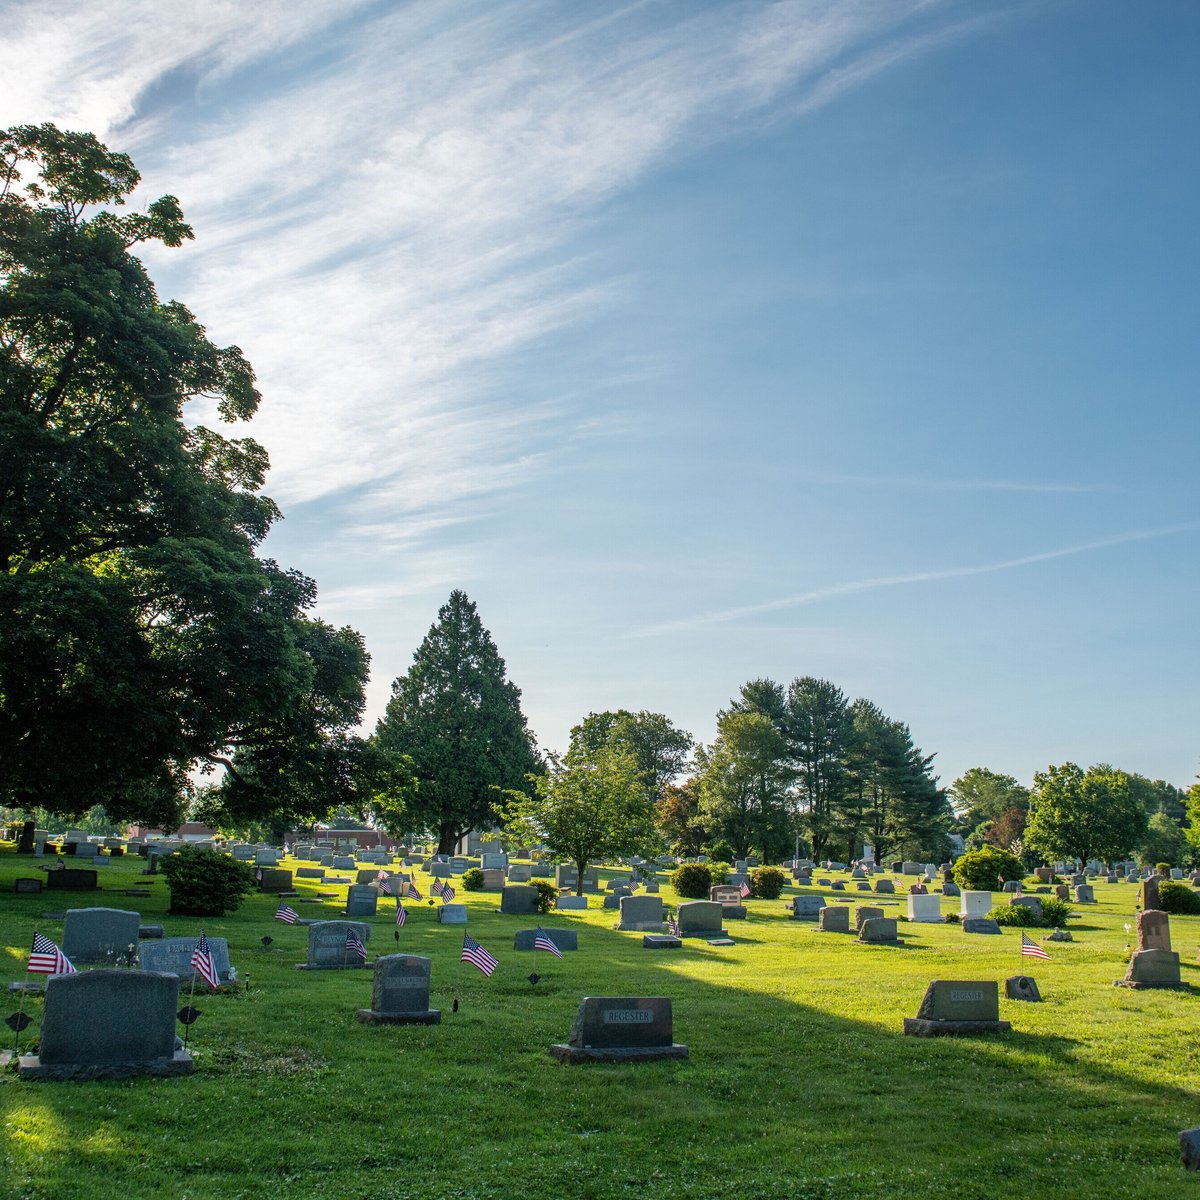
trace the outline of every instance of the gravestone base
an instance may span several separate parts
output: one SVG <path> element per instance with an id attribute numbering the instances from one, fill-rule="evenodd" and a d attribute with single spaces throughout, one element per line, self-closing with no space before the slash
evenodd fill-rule
<path id="1" fill-rule="evenodd" d="M 1114 981 L 1114 986 L 1136 989 L 1161 989 L 1183 991 L 1191 991 L 1190 985 L 1184 982 L 1158 981 L 1146 981 L 1123 979 Z"/>
<path id="2" fill-rule="evenodd" d="M 566 1044 L 553 1044 L 548 1049 L 548 1053 L 559 1061 L 572 1063 L 585 1062 L 609 1062 L 632 1063 L 672 1059 L 688 1059 L 688 1046 L 678 1044 L 656 1047 L 578 1047 Z"/>
<path id="3" fill-rule="evenodd" d="M 663 934 L 648 934 L 643 937 L 642 944 L 644 948 L 657 949 L 667 949 L 682 948 L 682 939 L 673 935 Z"/>
<path id="4" fill-rule="evenodd" d="M 369 1009 L 358 1009 L 357 1018 L 359 1022 L 370 1025 L 432 1025 L 440 1023 L 441 1015 L 440 1010 L 428 1010 L 424 1012 L 392 1013 L 377 1012 Z"/>
<path id="5" fill-rule="evenodd" d="M 23 1080 L 38 1081 L 85 1081 L 135 1078 L 144 1076 L 161 1077 L 190 1075 L 194 1070 L 194 1064 L 188 1050 L 179 1049 L 170 1057 L 143 1062 L 88 1064 L 42 1064 L 37 1055 L 21 1056 L 18 1060 L 18 1077 Z"/>
<path id="6" fill-rule="evenodd" d="M 969 1020 L 958 1021 L 948 1020 L 933 1020 L 916 1017 L 903 1019 L 903 1035 L 922 1037 L 951 1036 L 969 1036 L 979 1034 L 1011 1031 L 1011 1023 L 1007 1021 Z"/>
<path id="7" fill-rule="evenodd" d="M 723 918 L 739 920 L 748 918 L 748 909 L 744 906 L 723 906 Z"/>

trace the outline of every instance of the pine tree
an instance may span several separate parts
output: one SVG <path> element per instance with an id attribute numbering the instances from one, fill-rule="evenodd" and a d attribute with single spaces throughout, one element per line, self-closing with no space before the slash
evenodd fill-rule
<path id="1" fill-rule="evenodd" d="M 520 707 L 520 690 L 506 679 L 505 663 L 480 620 L 474 603 L 460 590 L 454 590 L 415 654 L 410 671 L 394 680 L 391 699 L 374 735 L 381 748 L 409 755 L 418 783 L 417 793 L 407 806 L 412 825 L 436 831 L 439 853 L 452 853 L 461 837 L 472 829 L 492 826 L 493 807 L 507 790 L 525 790 L 528 775 L 539 772 L 543 767 Z"/>

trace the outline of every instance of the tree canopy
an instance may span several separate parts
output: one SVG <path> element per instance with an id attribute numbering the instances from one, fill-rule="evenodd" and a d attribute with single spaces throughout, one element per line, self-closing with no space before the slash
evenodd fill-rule
<path id="1" fill-rule="evenodd" d="M 1111 860 L 1128 854 L 1146 833 L 1147 817 L 1127 774 L 1104 764 L 1092 766 L 1085 773 L 1077 764 L 1068 762 L 1036 773 L 1030 799 L 1030 813 L 1023 838 L 1029 848 L 1049 859 Z"/>
<path id="2" fill-rule="evenodd" d="M 349 730 L 360 709 L 367 659 L 358 635 L 307 618 L 317 592 L 312 581 L 255 553 L 279 511 L 260 491 L 269 461 L 261 445 L 184 422 L 185 405 L 201 397 L 227 424 L 250 419 L 259 403 L 253 372 L 238 347 L 217 347 L 183 304 L 162 301 L 132 247 L 153 240 L 174 248 L 193 236 L 174 197 L 162 197 L 140 213 L 117 213 L 140 179 L 130 157 L 109 150 L 93 136 L 42 125 L 0 132 L 0 608 L 0 803 L 76 815 L 102 804 L 113 821 L 178 822 L 190 772 L 197 764 L 230 769 L 231 797 L 245 811 L 267 812 L 288 795 L 295 809 L 321 815 L 339 788 L 326 783 L 353 768 Z"/>
<path id="3" fill-rule="evenodd" d="M 410 825 L 436 832 L 439 852 L 451 853 L 468 830 L 487 828 L 493 823 L 493 807 L 503 792 L 522 788 L 528 776 L 539 772 L 543 766 L 520 706 L 520 690 L 506 678 L 506 667 L 489 632 L 482 625 L 475 604 L 460 590 L 455 590 L 439 611 L 437 619 L 414 654 L 411 670 L 394 681 L 386 712 L 377 725 L 373 741 L 378 749 L 408 756 L 418 786 L 409 803 Z"/>

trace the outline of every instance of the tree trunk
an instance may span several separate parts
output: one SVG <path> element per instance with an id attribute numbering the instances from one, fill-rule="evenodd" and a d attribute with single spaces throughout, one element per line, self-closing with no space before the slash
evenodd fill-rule
<path id="1" fill-rule="evenodd" d="M 584 872 L 586 865 L 586 859 L 581 861 L 577 860 L 575 864 L 577 872 L 576 896 L 584 896 Z"/>
<path id="2" fill-rule="evenodd" d="M 444 823 L 439 826 L 439 840 L 437 853 L 453 855 L 462 832 L 454 823 Z"/>

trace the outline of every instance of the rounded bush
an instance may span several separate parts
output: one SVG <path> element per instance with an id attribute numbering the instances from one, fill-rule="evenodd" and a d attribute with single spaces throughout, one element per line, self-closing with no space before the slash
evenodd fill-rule
<path id="1" fill-rule="evenodd" d="M 710 886 L 714 886 L 724 884 L 730 871 L 730 864 L 724 861 L 710 861 L 707 865 L 710 878 Z"/>
<path id="2" fill-rule="evenodd" d="M 752 869 L 749 873 L 751 888 L 753 897 L 764 899 L 777 899 L 780 895 L 788 877 L 781 869 L 771 866 L 761 866 Z"/>
<path id="3" fill-rule="evenodd" d="M 245 896 L 253 891 L 255 882 L 254 867 L 212 850 L 185 845 L 162 860 L 159 869 L 167 880 L 171 896 L 170 910 L 171 914 L 202 916 L 222 916 L 234 911 L 241 905 Z"/>
<path id="4" fill-rule="evenodd" d="M 1159 884 L 1159 908 L 1168 913 L 1183 915 L 1191 915 L 1200 914 L 1200 895 L 1189 886 L 1177 881 L 1170 881 Z"/>
<path id="5" fill-rule="evenodd" d="M 473 867 L 466 870 L 461 878 L 462 885 L 465 891 L 481 891 L 484 884 L 484 878 L 483 871 L 479 868 Z"/>
<path id="6" fill-rule="evenodd" d="M 1042 908 L 1042 925 L 1048 927 L 1059 927 L 1065 924 L 1068 918 L 1073 915 L 1074 910 L 1064 901 L 1056 897 L 1040 896 Z"/>
<path id="7" fill-rule="evenodd" d="M 994 907 L 989 914 L 990 918 L 999 924 L 1005 926 L 1036 927 L 1041 923 L 1032 907 L 1022 905 Z"/>
<path id="8" fill-rule="evenodd" d="M 1009 852 L 990 845 L 985 845 L 977 849 L 964 854 L 954 863 L 953 874 L 955 882 L 964 890 L 1000 891 L 1000 877 L 1007 881 L 1023 879 L 1025 874 L 1024 864 Z"/>
<path id="9" fill-rule="evenodd" d="M 689 899 L 707 899 L 712 882 L 712 874 L 708 865 L 696 863 L 686 863 L 679 866 L 670 877 L 672 885 L 679 896 Z"/>
<path id="10" fill-rule="evenodd" d="M 548 880 L 542 879 L 534 879 L 530 882 L 537 889 L 538 895 L 536 906 L 539 913 L 546 914 L 551 912 L 560 893 L 560 889 Z"/>

